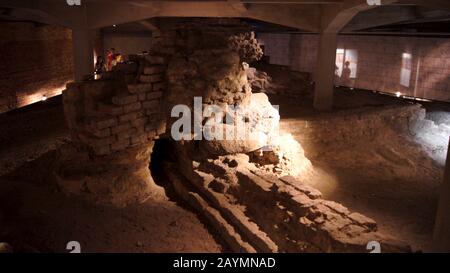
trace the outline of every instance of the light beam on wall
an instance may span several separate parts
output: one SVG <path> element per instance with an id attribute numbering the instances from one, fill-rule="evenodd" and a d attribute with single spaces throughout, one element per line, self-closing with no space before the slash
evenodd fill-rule
<path id="1" fill-rule="evenodd" d="M 411 74 L 412 68 L 412 54 L 408 53 L 403 53 L 402 56 L 402 63 L 400 79 L 400 83 L 402 86 L 409 87 L 410 85 Z"/>
<path id="2" fill-rule="evenodd" d="M 62 94 L 63 90 L 65 90 L 66 86 L 66 84 L 60 86 L 52 88 L 44 88 L 26 96 L 21 97 L 17 104 L 17 108 L 40 102 L 42 102 L 47 100 L 52 97 L 57 96 Z"/>
<path id="3" fill-rule="evenodd" d="M 335 73 L 336 77 L 337 77 L 336 81 L 341 85 L 348 87 L 353 87 L 355 82 L 351 79 L 355 79 L 357 77 L 358 59 L 358 50 L 354 49 L 350 49 L 338 48 L 336 52 Z"/>

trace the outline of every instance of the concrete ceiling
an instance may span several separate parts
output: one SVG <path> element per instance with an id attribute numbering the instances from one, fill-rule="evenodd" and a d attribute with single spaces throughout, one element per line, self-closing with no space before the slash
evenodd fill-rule
<path id="1" fill-rule="evenodd" d="M 139 0 L 81 0 L 81 5 L 70 6 L 65 0 L 0 0 L 0 19 L 7 20 L 24 20 L 50 24 L 56 24 L 75 29 L 88 29 L 102 28 L 125 24 L 125 28 L 134 28 L 132 22 L 141 21 L 157 17 L 214 17 L 243 18 L 260 31 L 318 32 L 364 33 L 385 32 L 400 33 L 404 32 L 415 33 L 435 33 L 448 34 L 450 30 L 441 25 L 446 24 L 450 18 L 450 0 L 381 0 L 381 6 L 367 4 L 377 0 L 199 0 L 194 1 L 186 0 L 169 0 L 161 1 Z M 143 29 L 141 24 L 133 24 L 138 29 Z"/>

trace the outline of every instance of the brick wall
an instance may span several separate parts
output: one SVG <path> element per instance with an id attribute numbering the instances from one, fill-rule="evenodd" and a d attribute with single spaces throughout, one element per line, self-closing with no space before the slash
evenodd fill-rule
<path id="1" fill-rule="evenodd" d="M 151 143 L 156 136 L 165 132 L 165 119 L 162 100 L 165 87 L 165 59 L 160 56 L 146 56 L 141 62 L 144 68 L 139 71 L 138 79 L 131 83 L 120 80 L 107 80 L 89 81 L 81 83 L 70 83 L 63 95 L 66 119 L 72 134 L 72 139 L 76 142 L 87 145 L 95 155 L 107 155 L 146 143 Z"/>
<path id="2" fill-rule="evenodd" d="M 346 50 L 356 50 L 358 54 L 356 77 L 343 80 L 337 77 L 336 84 L 345 86 L 393 93 L 400 92 L 405 95 L 444 101 L 450 101 L 450 39 L 444 38 L 405 37 L 385 36 L 357 36 L 343 35 L 338 38 L 338 48 Z M 317 35 L 265 34 L 259 37 L 264 40 L 267 55 L 275 54 L 277 60 L 288 60 L 281 64 L 289 66 L 294 70 L 315 73 L 318 39 Z M 402 68 L 405 64 L 404 54 L 410 54 L 406 71 L 409 76 L 401 83 Z M 289 36 L 290 43 L 284 46 L 290 49 L 278 49 L 280 45 L 280 35 Z"/>
<path id="3" fill-rule="evenodd" d="M 66 83 L 72 80 L 73 76 L 71 35 L 71 31 L 62 27 L 52 26 L 36 25 L 32 23 L 16 22 L 0 22 L 0 113 L 4 112 L 42 100 L 43 96 L 50 97 L 60 94 L 65 87 Z"/>
<path id="4" fill-rule="evenodd" d="M 270 57 L 270 61 L 272 64 L 285 65 L 289 65 L 290 55 L 290 42 L 291 36 L 283 34 L 270 34 L 260 33 L 257 38 L 262 44 L 265 48 L 265 55 Z M 266 45 L 267 42 L 267 47 Z"/>

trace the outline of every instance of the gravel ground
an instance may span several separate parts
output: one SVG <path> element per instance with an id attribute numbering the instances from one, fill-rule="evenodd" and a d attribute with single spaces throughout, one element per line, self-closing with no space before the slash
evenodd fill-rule
<path id="1" fill-rule="evenodd" d="M 53 151 L 68 141 L 70 137 L 64 122 L 64 116 L 60 96 L 51 100 L 0 115 L 0 240 L 11 244 L 16 252 L 70 252 L 66 248 L 68 241 L 79 241 L 82 252 L 219 252 L 224 251 L 195 214 L 170 201 L 160 201 L 149 200 L 145 203 L 124 209 L 96 206 L 87 203 L 75 196 L 66 196 L 48 179 L 51 174 L 46 166 L 52 159 Z"/>

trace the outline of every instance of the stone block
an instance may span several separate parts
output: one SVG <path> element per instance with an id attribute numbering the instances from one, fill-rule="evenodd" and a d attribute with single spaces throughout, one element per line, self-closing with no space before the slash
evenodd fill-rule
<path id="1" fill-rule="evenodd" d="M 160 135 L 165 133 L 166 131 L 166 123 L 164 121 L 160 121 L 157 125 L 156 127 L 156 131 L 157 135 Z"/>
<path id="2" fill-rule="evenodd" d="M 152 86 L 152 90 L 155 91 L 160 91 L 165 89 L 166 83 L 164 82 L 156 82 L 158 83 L 153 83 Z"/>
<path id="3" fill-rule="evenodd" d="M 104 128 L 106 129 L 98 130 L 94 130 L 93 129 L 92 134 L 95 136 L 99 138 L 103 138 L 107 137 L 111 135 L 111 129 L 109 128 Z"/>
<path id="4" fill-rule="evenodd" d="M 147 140 L 147 134 L 141 134 L 143 135 L 133 136 L 131 138 L 131 144 L 133 145 L 145 143 Z"/>
<path id="5" fill-rule="evenodd" d="M 93 149 L 95 154 L 100 155 L 107 155 L 111 153 L 111 148 L 109 144 L 107 145 L 102 145 L 94 146 Z"/>
<path id="6" fill-rule="evenodd" d="M 163 81 L 163 75 L 161 74 L 155 74 L 153 75 L 141 75 L 140 77 L 140 81 L 144 83 L 154 83 Z"/>
<path id="7" fill-rule="evenodd" d="M 126 131 L 123 131 L 117 134 L 117 140 L 120 141 L 127 139 L 131 139 L 131 138 L 135 133 L 137 131 L 136 128 L 132 128 Z"/>
<path id="8" fill-rule="evenodd" d="M 122 123 L 127 123 L 125 122 L 131 121 L 137 118 L 137 113 L 127 113 L 129 114 L 125 114 L 121 116 L 119 116 L 119 122 Z"/>
<path id="9" fill-rule="evenodd" d="M 91 139 L 91 141 L 90 141 L 92 146 L 105 146 L 114 143 L 116 141 L 116 137 L 113 135 L 108 137 L 102 138 Z"/>
<path id="10" fill-rule="evenodd" d="M 144 93 L 150 91 L 152 88 L 152 84 L 144 84 L 140 83 L 142 84 L 130 84 L 128 85 L 128 89 L 130 93 L 135 94 Z"/>
<path id="11" fill-rule="evenodd" d="M 111 150 L 116 151 L 122 150 L 126 148 L 130 145 L 131 141 L 131 139 L 129 138 L 127 138 L 116 142 L 111 145 Z"/>
<path id="12" fill-rule="evenodd" d="M 143 74 L 150 75 L 161 73 L 165 72 L 165 67 L 161 65 L 157 65 L 155 66 L 148 66 L 144 68 Z"/>
<path id="13" fill-rule="evenodd" d="M 102 130 L 103 129 L 117 125 L 117 119 L 115 118 L 109 118 L 107 119 L 96 121 L 96 129 Z"/>
<path id="14" fill-rule="evenodd" d="M 132 120 L 130 120 L 130 122 L 132 126 L 137 128 L 141 127 L 143 128 L 148 121 L 148 118 L 146 117 L 139 117 L 141 118 L 136 118 Z"/>
<path id="15" fill-rule="evenodd" d="M 122 106 L 112 105 L 114 104 L 99 103 L 98 106 L 98 111 L 109 115 L 116 116 L 120 115 L 123 113 L 123 109 Z"/>
<path id="16" fill-rule="evenodd" d="M 153 129 L 150 130 L 145 133 L 147 133 L 146 135 L 148 140 L 153 140 L 156 136 L 156 131 Z"/>
<path id="17" fill-rule="evenodd" d="M 146 115 L 148 116 L 152 116 L 158 113 L 160 113 L 160 109 L 158 108 L 150 108 L 146 110 Z"/>
<path id="18" fill-rule="evenodd" d="M 154 109 L 158 111 L 160 110 L 160 102 L 156 100 L 150 100 L 152 101 L 147 101 L 143 102 L 142 107 L 145 109 Z"/>
<path id="19" fill-rule="evenodd" d="M 138 99 L 139 101 L 143 101 L 146 100 L 146 93 L 141 93 L 139 94 L 138 95 Z"/>
<path id="20" fill-rule="evenodd" d="M 124 123 L 126 124 L 121 124 L 112 128 L 111 129 L 111 133 L 113 134 L 117 134 L 124 131 L 129 130 L 131 128 L 131 124 L 129 123 Z"/>
<path id="21" fill-rule="evenodd" d="M 366 226 L 372 230 L 376 230 L 377 228 L 377 223 L 372 219 L 361 214 L 354 212 L 350 214 L 349 213 L 348 217 L 357 224 Z"/>
<path id="22" fill-rule="evenodd" d="M 151 93 L 147 93 L 147 98 L 148 100 L 152 100 L 157 99 L 162 97 L 162 92 L 149 92 Z"/>
<path id="23" fill-rule="evenodd" d="M 123 105 L 124 113 L 128 113 L 139 110 L 141 107 L 141 102 L 137 102 L 129 104 L 128 104 L 124 106 Z"/>
<path id="24" fill-rule="evenodd" d="M 152 123 L 145 125 L 145 132 L 150 132 L 154 131 L 156 135 L 156 128 L 157 128 L 156 124 Z"/>
<path id="25" fill-rule="evenodd" d="M 138 98 L 138 96 L 134 94 L 132 95 L 124 95 L 116 96 L 112 98 L 112 103 L 116 105 L 124 105 L 133 103 L 137 102 Z"/>
<path id="26" fill-rule="evenodd" d="M 150 56 L 145 56 L 145 59 L 151 64 L 164 64 L 165 62 L 165 58 L 162 56 L 148 55 Z"/>

